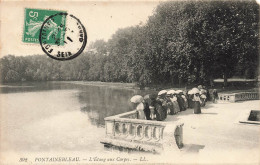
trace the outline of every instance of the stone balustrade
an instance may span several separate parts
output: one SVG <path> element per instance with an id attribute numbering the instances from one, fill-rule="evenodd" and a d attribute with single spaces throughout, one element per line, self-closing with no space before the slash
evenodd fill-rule
<path id="1" fill-rule="evenodd" d="M 101 142 L 107 147 L 113 147 L 115 146 L 121 148 L 133 150 L 137 150 L 154 152 L 158 153 L 162 152 L 165 148 L 177 150 L 183 146 L 183 137 L 182 129 L 183 123 L 175 124 L 167 124 L 166 122 L 146 120 L 142 120 L 138 119 L 138 113 L 135 109 L 134 111 L 129 112 L 109 117 L 105 118 L 106 132 L 106 136 Z"/>
<path id="2" fill-rule="evenodd" d="M 219 102 L 234 102 L 238 101 L 253 100 L 258 100 L 259 98 L 259 94 L 256 92 L 242 92 L 240 93 L 231 93 L 233 94 L 221 93 L 219 95 Z"/>

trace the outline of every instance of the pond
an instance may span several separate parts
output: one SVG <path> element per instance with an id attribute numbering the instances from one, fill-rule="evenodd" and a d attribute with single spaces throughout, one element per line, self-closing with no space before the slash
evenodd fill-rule
<path id="1" fill-rule="evenodd" d="M 1 119 L 2 149 L 5 151 L 47 151 L 62 151 L 66 150 L 71 151 L 103 151 L 103 146 L 99 140 L 105 136 L 104 121 L 105 117 L 125 112 L 132 110 L 129 103 L 129 99 L 136 94 L 145 94 L 149 91 L 142 91 L 125 87 L 125 85 L 99 83 L 71 82 L 27 82 L 25 83 L 14 83 L 1 85 L 0 103 L 1 115 Z"/>

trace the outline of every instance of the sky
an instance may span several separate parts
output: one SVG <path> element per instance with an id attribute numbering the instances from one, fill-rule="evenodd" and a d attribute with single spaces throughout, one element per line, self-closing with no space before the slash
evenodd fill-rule
<path id="1" fill-rule="evenodd" d="M 44 54 L 39 44 L 27 44 L 22 42 L 23 31 L 24 23 L 24 9 L 27 8 L 46 9 L 59 10 L 67 11 L 70 14 L 72 14 L 78 18 L 82 23 L 85 27 L 87 32 L 88 38 L 87 45 L 94 41 L 99 39 L 103 39 L 107 41 L 119 28 L 123 28 L 137 25 L 141 22 L 145 23 L 156 7 L 159 3 L 159 1 L 123 1 L 119 2 L 113 1 L 114 2 L 103 1 L 74 2 L 70 1 L 70 2 L 59 1 L 53 2 L 49 1 L 45 2 L 41 1 L 22 2 L 4 2 L 2 1 L 0 5 L 0 16 L 1 20 L 0 29 L 0 55 L 1 57 L 9 54 L 22 56 L 38 54 Z M 87 48 L 84 50 L 87 51 Z"/>

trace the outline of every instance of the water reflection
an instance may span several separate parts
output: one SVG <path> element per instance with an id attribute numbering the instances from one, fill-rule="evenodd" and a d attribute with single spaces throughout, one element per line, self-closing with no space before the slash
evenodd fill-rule
<path id="1" fill-rule="evenodd" d="M 99 86 L 95 83 L 91 84 L 93 85 L 82 82 L 78 83 L 79 82 L 23 82 L 19 83 L 12 83 L 4 84 L 0 85 L 0 91 L 2 94 L 15 93 L 39 92 L 44 91 L 50 91 L 57 92 L 60 90 L 72 90 L 75 92 L 71 92 L 69 97 L 77 98 L 79 102 L 80 111 L 87 115 L 91 121 L 92 124 L 102 128 L 105 125 L 104 118 L 110 116 L 125 112 L 132 110 L 131 106 L 129 101 L 132 96 L 137 94 L 141 94 L 143 95 L 149 93 L 149 91 L 143 91 L 135 89 L 129 89 L 124 87 L 124 84 L 119 86 L 115 85 L 104 85 Z M 47 104 L 51 104 L 55 105 L 55 99 L 54 101 Z M 74 95 L 76 91 L 76 96 Z"/>
<path id="2" fill-rule="evenodd" d="M 16 93 L 33 92 L 39 91 L 54 90 L 60 90 L 71 89 L 75 89 L 78 87 L 74 84 L 70 84 L 65 82 L 57 82 L 53 81 L 55 82 L 24 82 L 14 83 L 0 84 L 0 93 Z"/>
<path id="3" fill-rule="evenodd" d="M 83 106 L 81 107 L 81 111 L 87 114 L 89 117 L 93 125 L 101 126 L 105 125 L 104 120 L 105 117 L 114 115 L 132 110 L 130 105 L 129 98 L 136 92 L 133 90 L 120 89 L 105 87 L 100 87 L 86 86 L 84 91 L 80 92 L 78 97 L 80 102 Z"/>
<path id="4" fill-rule="evenodd" d="M 99 140 L 105 136 L 104 124 L 104 118 L 108 116 L 114 115 L 132 110 L 129 105 L 129 101 L 132 96 L 136 94 L 144 94 L 144 91 L 137 90 L 126 88 L 124 84 L 104 84 L 100 85 L 97 83 L 90 84 L 85 82 L 26 82 L 22 83 L 0 84 L 0 103 L 2 112 L 5 117 L 1 119 L 0 124 L 4 126 L 0 133 L 4 135 L 3 143 L 2 147 L 4 151 L 57 151 L 61 150 L 90 152 L 94 151 L 103 152 L 103 147 Z"/>

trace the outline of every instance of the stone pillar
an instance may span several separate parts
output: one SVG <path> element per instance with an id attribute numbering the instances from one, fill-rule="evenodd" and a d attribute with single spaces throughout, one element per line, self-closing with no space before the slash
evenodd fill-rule
<path id="1" fill-rule="evenodd" d="M 235 93 L 234 95 L 230 95 L 229 98 L 230 103 L 231 102 L 235 102 L 236 100 L 236 98 Z"/>
<path id="2" fill-rule="evenodd" d="M 183 146 L 183 123 L 178 123 L 180 124 L 167 124 L 165 128 L 164 127 L 163 136 L 163 148 L 166 152 L 173 151 L 179 151 Z"/>
<path id="3" fill-rule="evenodd" d="M 109 136 L 115 136 L 115 120 L 114 119 L 112 120 L 105 120 L 106 131 L 106 135 Z"/>

